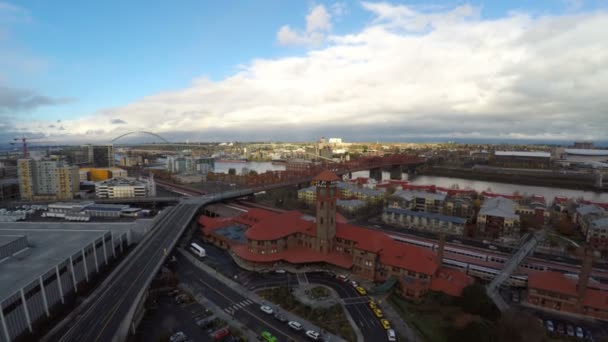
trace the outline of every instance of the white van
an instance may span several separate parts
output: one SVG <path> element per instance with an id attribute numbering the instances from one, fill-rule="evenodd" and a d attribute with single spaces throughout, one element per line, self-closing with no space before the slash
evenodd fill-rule
<path id="1" fill-rule="evenodd" d="M 195 243 L 192 243 L 190 248 L 193 253 L 199 257 L 203 258 L 204 257 L 206 256 L 206 252 L 204 248 Z"/>
<path id="2" fill-rule="evenodd" d="M 388 329 L 387 332 L 388 341 L 397 341 L 396 334 L 394 330 L 392 329 Z"/>

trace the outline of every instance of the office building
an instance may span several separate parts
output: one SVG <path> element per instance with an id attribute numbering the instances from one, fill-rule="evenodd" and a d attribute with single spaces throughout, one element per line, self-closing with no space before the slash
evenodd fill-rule
<path id="1" fill-rule="evenodd" d="M 97 198 L 106 198 L 110 199 L 115 198 L 127 198 L 142 197 L 155 196 L 155 184 L 153 178 L 148 179 L 138 178 L 140 179 L 130 178 L 114 178 L 105 181 L 99 182 L 95 184 L 95 194 Z"/>
<path id="2" fill-rule="evenodd" d="M 50 200 L 59 199 L 72 199 L 74 195 L 79 189 L 79 175 L 77 166 L 70 166 L 60 161 L 21 159 L 18 162 L 18 174 L 21 200 L 42 200 L 46 199 Z"/>
<path id="3" fill-rule="evenodd" d="M 115 158 L 113 145 L 92 145 L 92 167 L 113 167 Z"/>

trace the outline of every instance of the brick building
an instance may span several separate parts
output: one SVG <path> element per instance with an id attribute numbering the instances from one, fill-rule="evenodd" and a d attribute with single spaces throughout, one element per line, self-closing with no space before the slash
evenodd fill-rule
<path id="1" fill-rule="evenodd" d="M 336 211 L 336 206 L 339 190 L 337 185 L 339 178 L 328 170 L 315 177 L 316 189 L 316 217 L 309 216 L 296 211 L 277 213 L 259 209 L 252 209 L 238 217 L 230 218 L 212 218 L 202 215 L 199 220 L 204 240 L 220 247 L 230 250 L 231 254 L 238 262 L 255 266 L 271 267 L 278 263 L 337 267 L 367 280 L 382 282 L 392 277 L 397 279 L 401 292 L 406 298 L 419 299 L 430 290 L 440 291 L 453 295 L 459 295 L 463 287 L 471 283 L 471 279 L 463 273 L 441 269 L 438 256 L 434 252 L 419 247 L 398 243 L 382 232 L 348 224 Z"/>

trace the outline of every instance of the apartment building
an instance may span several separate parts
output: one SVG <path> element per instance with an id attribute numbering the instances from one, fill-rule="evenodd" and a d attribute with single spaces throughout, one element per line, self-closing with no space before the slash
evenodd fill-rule
<path id="1" fill-rule="evenodd" d="M 18 174 L 21 200 L 41 200 L 45 199 L 52 200 L 58 199 L 59 200 L 72 199 L 74 195 L 79 189 L 79 175 L 77 167 L 68 165 L 60 161 L 21 159 L 18 162 Z"/>

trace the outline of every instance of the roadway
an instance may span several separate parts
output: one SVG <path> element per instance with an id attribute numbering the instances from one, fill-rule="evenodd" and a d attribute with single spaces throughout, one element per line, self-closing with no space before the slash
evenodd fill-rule
<path id="1" fill-rule="evenodd" d="M 199 269 L 179 253 L 176 253 L 177 262 L 176 270 L 180 277 L 180 281 L 187 283 L 204 296 L 227 312 L 231 313 L 233 317 L 246 326 L 259 334 L 263 331 L 269 331 L 280 340 L 286 340 L 305 341 L 304 333 L 297 333 L 290 329 L 287 325 L 275 319 L 272 315 L 268 315 L 260 311 L 259 306 L 248 298 L 245 294 L 240 293 L 216 279 L 213 275 Z"/>
<path id="2" fill-rule="evenodd" d="M 373 313 L 367 304 L 370 299 L 366 296 L 360 296 L 351 285 L 337 280 L 330 273 L 322 272 L 309 272 L 305 274 L 309 283 L 324 285 L 333 289 L 340 297 L 349 313 L 361 331 L 366 341 L 380 341 L 386 339 L 386 332 L 380 325 L 379 320 Z M 254 290 L 271 287 L 277 287 L 281 286 L 292 287 L 298 285 L 297 275 L 288 273 L 283 274 L 271 273 L 262 273 L 254 272 L 242 269 L 233 261 L 230 255 L 220 248 L 204 243 L 195 237 L 195 242 L 199 244 L 205 248 L 207 255 L 204 262 L 208 264 L 220 272 L 227 277 L 232 278 L 250 290 Z"/>
<path id="3" fill-rule="evenodd" d="M 141 287 L 146 281 L 148 276 L 155 273 L 165 257 L 165 249 L 170 250 L 179 236 L 181 229 L 174 229 L 188 224 L 198 209 L 198 205 L 188 204 L 180 204 L 167 212 L 154 223 L 150 233 L 113 272 L 103 284 L 76 310 L 77 317 L 50 336 L 48 340 L 61 341 L 112 341 L 128 313 L 132 310 L 141 291 Z"/>

